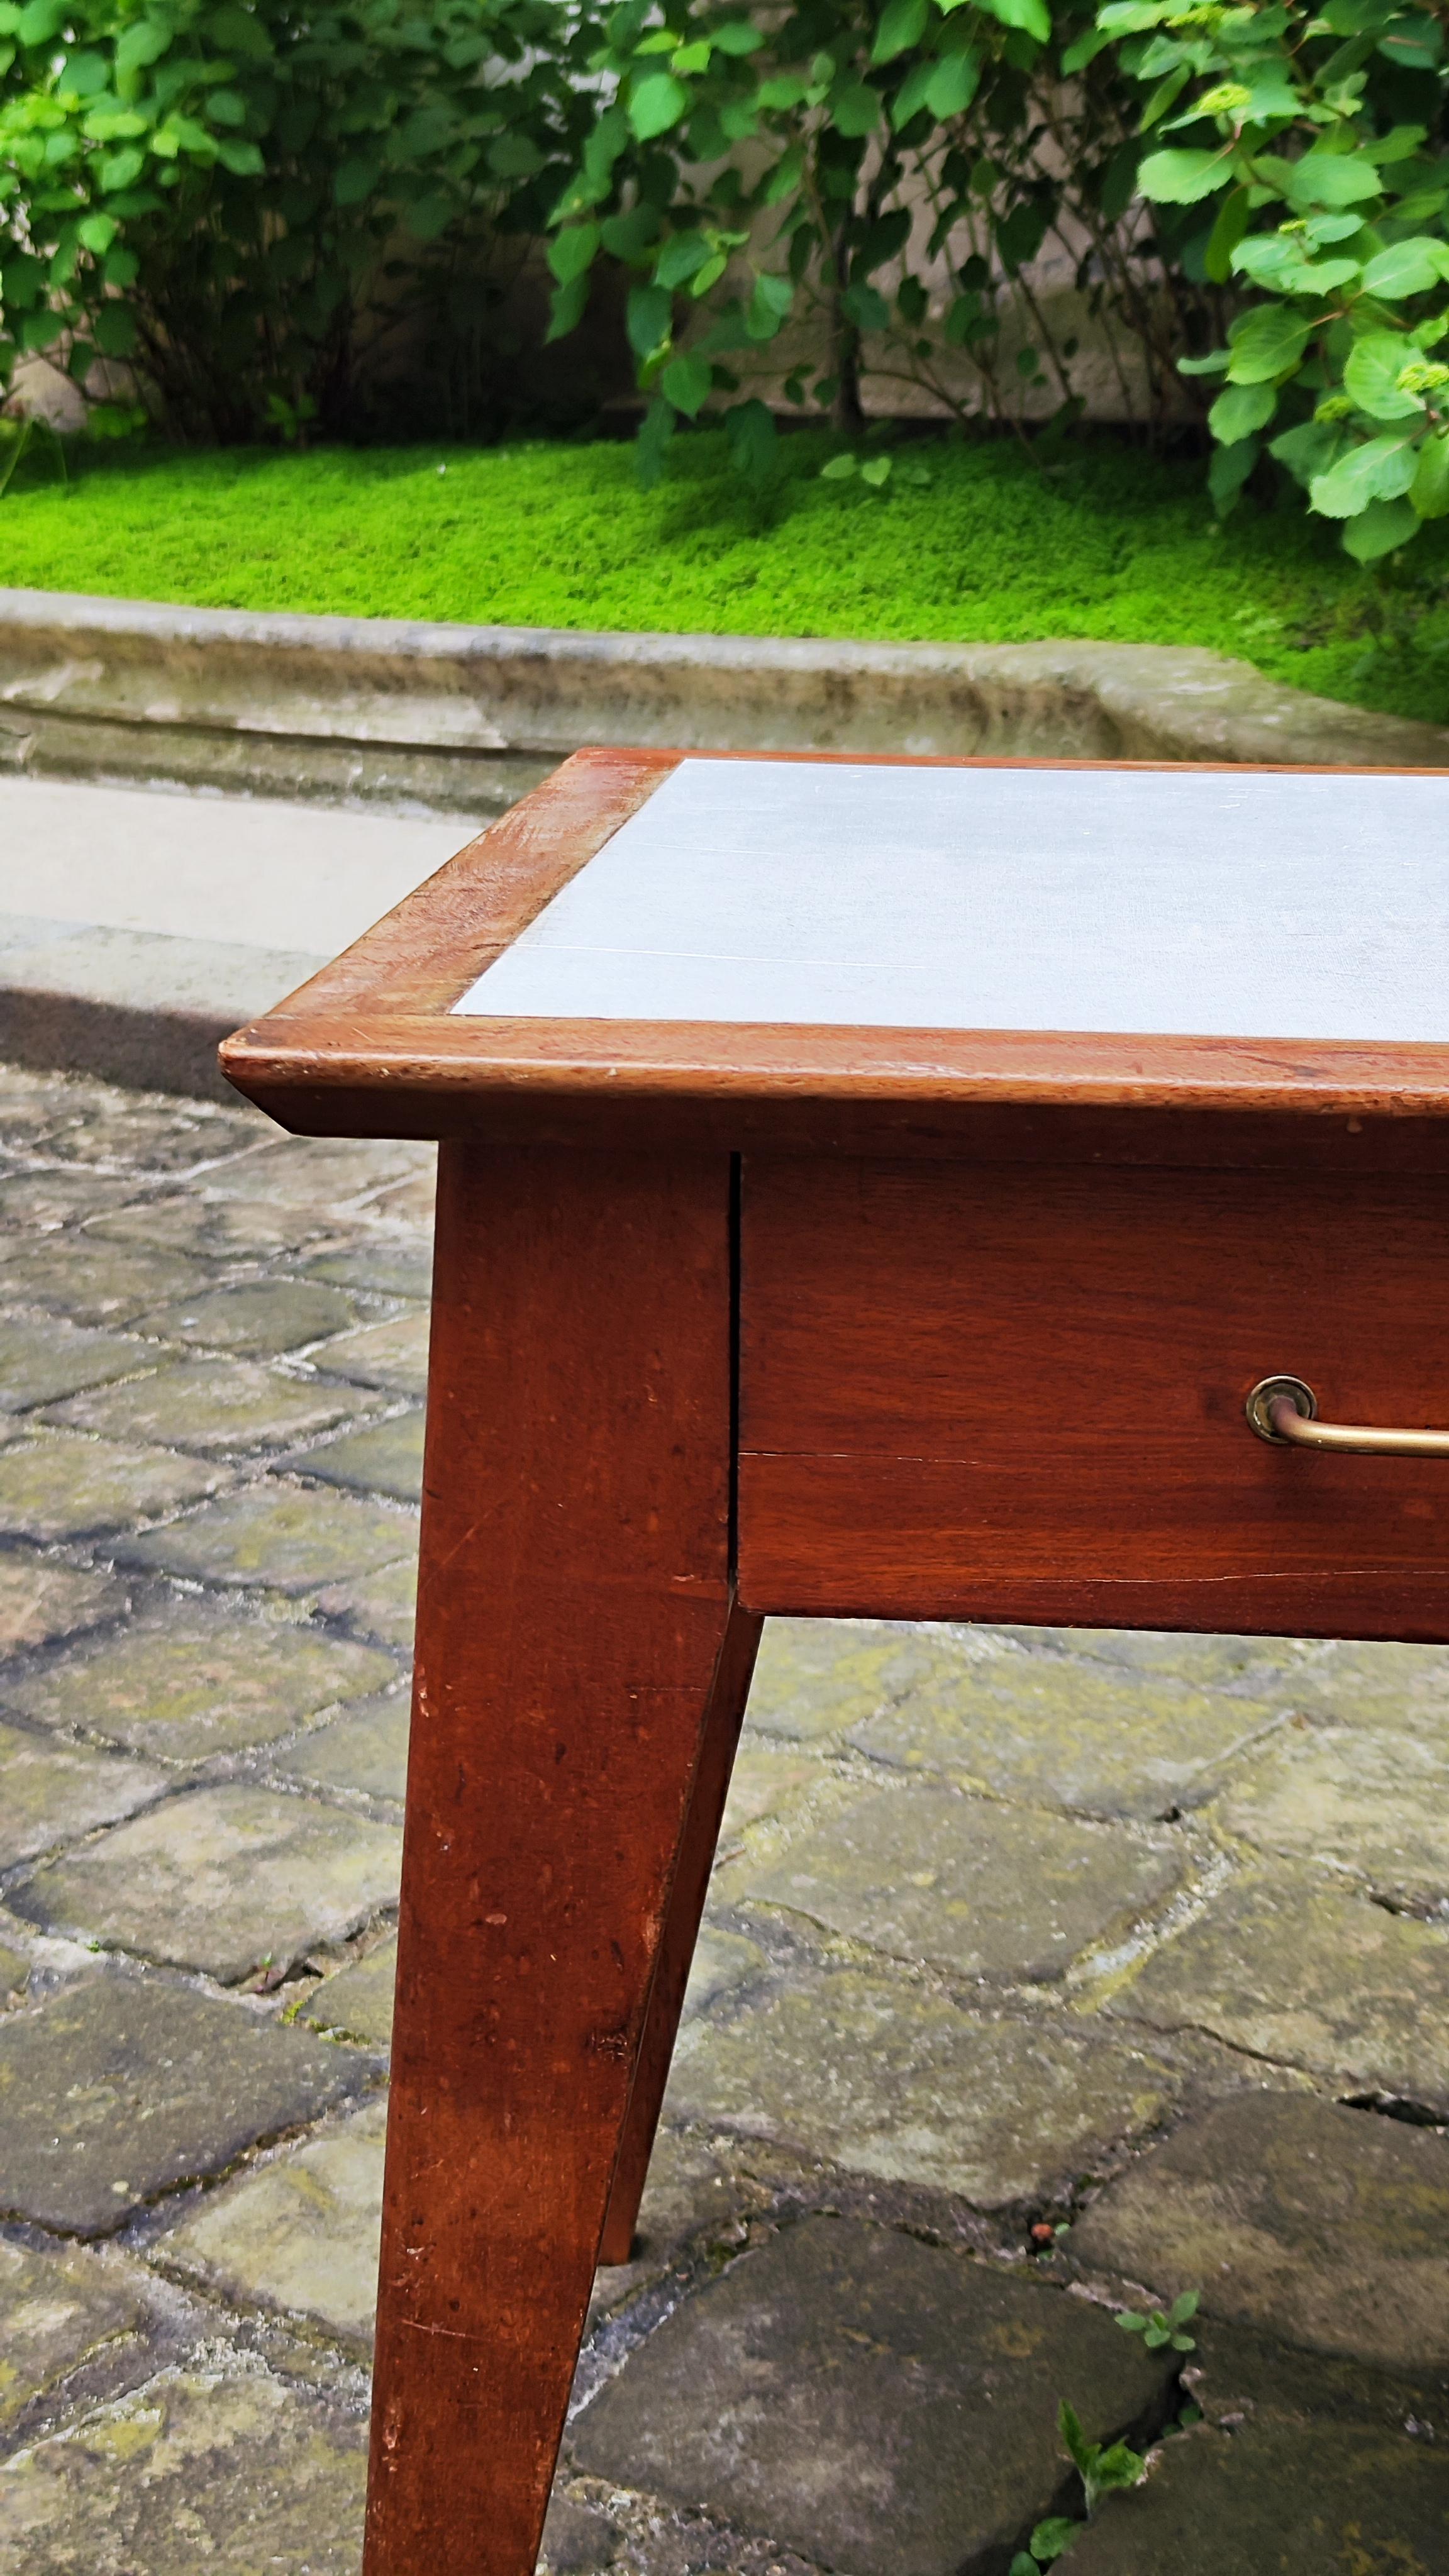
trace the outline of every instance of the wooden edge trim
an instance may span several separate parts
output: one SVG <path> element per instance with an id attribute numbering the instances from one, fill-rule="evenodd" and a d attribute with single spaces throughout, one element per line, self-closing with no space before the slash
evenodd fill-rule
<path id="1" fill-rule="evenodd" d="M 407 1094 L 557 1100 L 563 1096 L 747 1105 L 872 1100 L 940 1109 L 969 1104 L 1285 1111 L 1376 1115 L 1449 1114 L 1449 1044 L 1286 1041 L 861 1027 L 391 1016 L 347 1023 L 285 1011 L 242 1034 L 222 1056 L 233 1079 L 255 1097 L 368 1089 Z"/>
<path id="2" fill-rule="evenodd" d="M 349 948 L 260 1021 L 222 1046 L 223 1070 L 238 1081 L 256 1039 L 279 1019 L 392 1016 L 446 1012 L 658 786 L 681 757 L 673 752 L 586 750 L 573 754 L 548 779 L 468 844 Z"/>

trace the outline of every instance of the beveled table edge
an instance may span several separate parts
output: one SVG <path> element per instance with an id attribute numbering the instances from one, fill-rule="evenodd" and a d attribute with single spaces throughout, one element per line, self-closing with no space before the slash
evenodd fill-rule
<path id="1" fill-rule="evenodd" d="M 1355 1123 L 1449 1118 L 1449 1044 L 777 1024 L 452 1017 L 453 1006 L 682 760 L 811 761 L 879 766 L 1155 770 L 1188 766 L 1220 774 L 1443 775 L 1334 765 L 1065 761 L 840 754 L 671 752 L 599 748 L 578 752 L 317 976 L 221 1046 L 221 1067 L 232 1085 L 288 1127 L 315 1133 L 475 1134 L 601 1142 L 613 1121 L 710 1143 L 841 1142 L 840 1127 L 902 1137 L 902 1150 L 939 1150 L 983 1109 L 1214 1113 L 1253 1118 L 1279 1113 Z"/>

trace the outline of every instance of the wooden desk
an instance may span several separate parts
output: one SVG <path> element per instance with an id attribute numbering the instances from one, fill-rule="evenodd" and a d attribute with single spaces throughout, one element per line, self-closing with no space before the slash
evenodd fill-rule
<path id="1" fill-rule="evenodd" d="M 1313 1387 L 1322 1415 L 1379 1426 L 1449 1426 L 1449 1342 L 1435 1329 L 1449 1248 L 1449 776 L 1425 774 L 707 758 L 584 752 L 320 977 L 222 1051 L 232 1081 L 299 1132 L 442 1139 L 417 1654 L 379 2316 L 367 2576 L 530 2576 L 595 2264 L 627 2256 L 762 1617 L 780 1611 L 1449 1639 L 1449 1471 L 1433 1456 L 1315 1454 L 1253 1435 L 1244 1407 L 1257 1380 L 1285 1371 Z"/>

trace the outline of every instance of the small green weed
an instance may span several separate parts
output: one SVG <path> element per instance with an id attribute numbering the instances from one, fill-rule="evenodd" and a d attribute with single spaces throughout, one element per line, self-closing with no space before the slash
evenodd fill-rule
<path id="1" fill-rule="evenodd" d="M 1191 2291 L 1180 2295 L 1166 2312 L 1155 2310 L 1145 2314 L 1129 2310 L 1118 2312 L 1115 2322 L 1125 2332 L 1142 2335 L 1148 2350 L 1157 2350 L 1167 2346 L 1178 2352 L 1189 2352 L 1196 2349 L 1195 2339 L 1181 2330 L 1197 2313 L 1200 2293 Z"/>

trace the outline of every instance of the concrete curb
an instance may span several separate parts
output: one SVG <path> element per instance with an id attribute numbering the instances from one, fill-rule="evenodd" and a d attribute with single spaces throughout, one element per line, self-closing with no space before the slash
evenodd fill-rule
<path id="1" fill-rule="evenodd" d="M 631 635 L 208 610 L 0 588 L 0 768 L 69 777 L 158 778 L 251 792 L 427 805 L 474 815 L 503 810 L 567 753 L 591 741 L 701 749 L 782 749 L 1415 766 L 1449 766 L 1449 730 L 1364 712 L 1268 682 L 1250 666 L 1201 649 L 1072 642 L 995 645 L 868 644 L 701 636 Z"/>

